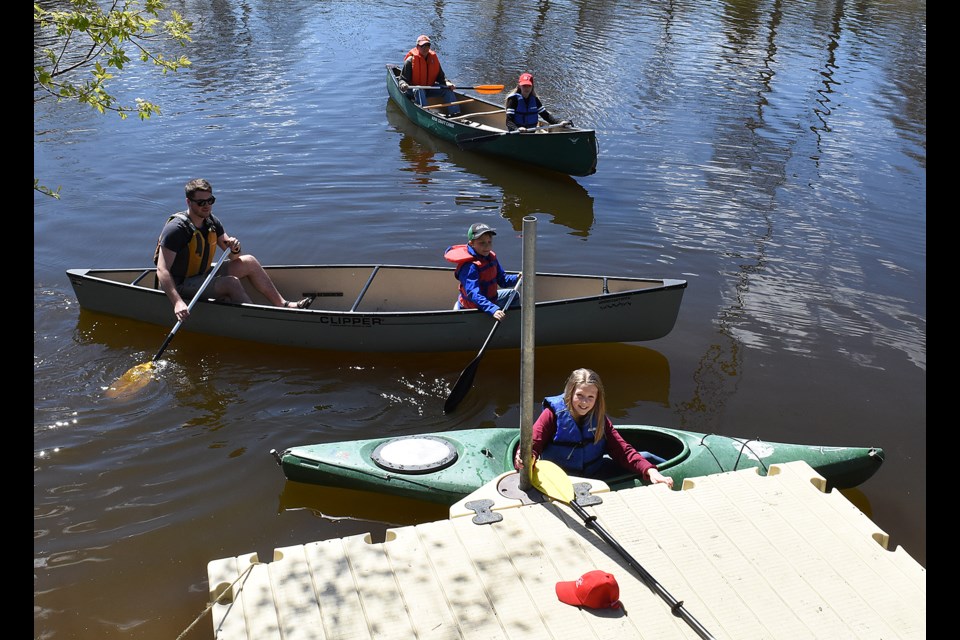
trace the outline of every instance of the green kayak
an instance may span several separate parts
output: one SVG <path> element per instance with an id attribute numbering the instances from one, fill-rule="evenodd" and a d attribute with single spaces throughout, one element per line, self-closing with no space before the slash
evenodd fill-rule
<path id="1" fill-rule="evenodd" d="M 449 431 L 431 434 L 336 442 L 292 447 L 281 452 L 270 450 L 287 479 L 299 482 L 383 493 L 451 505 L 513 467 L 513 456 L 520 439 L 519 430 L 510 428 L 486 428 Z M 666 460 L 657 466 L 663 474 L 674 479 L 674 489 L 679 491 L 685 478 L 755 468 L 765 476 L 770 465 L 803 460 L 827 480 L 828 489 L 855 487 L 870 478 L 883 463 L 883 449 L 872 447 L 838 447 L 768 442 L 644 425 L 617 425 L 619 433 L 639 451 L 649 452 Z M 614 490 L 647 484 L 635 475 L 626 475 L 603 480 Z"/>

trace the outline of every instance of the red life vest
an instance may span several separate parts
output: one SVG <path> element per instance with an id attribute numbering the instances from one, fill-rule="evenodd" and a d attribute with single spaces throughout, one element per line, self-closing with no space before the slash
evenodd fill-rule
<path id="1" fill-rule="evenodd" d="M 440 68 L 440 63 L 437 54 L 430 49 L 425 60 L 418 49 L 415 47 L 405 55 L 404 62 L 412 56 L 411 71 L 411 84 L 415 86 L 432 86 L 436 81 Z"/>
<path id="2" fill-rule="evenodd" d="M 478 281 L 478 286 L 482 295 L 492 302 L 496 302 L 498 294 L 497 276 L 498 272 L 498 263 L 495 252 L 491 251 L 487 258 L 472 254 L 466 244 L 450 246 L 444 255 L 445 259 L 458 265 L 454 272 L 459 284 L 459 303 L 461 308 L 477 308 L 477 305 L 468 298 L 462 282 L 459 278 L 460 272 L 465 265 L 472 263 L 477 267 L 479 276 Z"/>

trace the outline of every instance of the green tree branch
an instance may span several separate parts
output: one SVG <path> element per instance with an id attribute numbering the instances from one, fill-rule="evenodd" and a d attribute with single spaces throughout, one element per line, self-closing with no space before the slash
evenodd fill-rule
<path id="1" fill-rule="evenodd" d="M 176 11 L 170 11 L 168 21 L 160 19 L 166 4 L 161 0 L 131 0 L 114 0 L 104 9 L 97 0 L 66 0 L 72 10 L 48 10 L 35 1 L 34 8 L 35 44 L 34 102 L 49 98 L 74 101 L 91 106 L 102 114 L 110 110 L 123 119 L 135 112 L 142 121 L 160 112 L 159 105 L 137 97 L 133 105 L 119 104 L 108 88 L 108 83 L 130 60 L 127 50 L 131 48 L 142 62 L 150 62 L 164 74 L 191 65 L 188 57 L 167 58 L 150 45 L 171 41 L 184 46 L 191 41 L 192 22 L 186 20 Z M 35 177 L 35 190 L 58 199 L 60 187 L 55 191 L 44 186 Z M 89 75 L 84 78 L 79 73 L 89 68 Z M 37 40 L 49 45 L 38 47 Z"/>

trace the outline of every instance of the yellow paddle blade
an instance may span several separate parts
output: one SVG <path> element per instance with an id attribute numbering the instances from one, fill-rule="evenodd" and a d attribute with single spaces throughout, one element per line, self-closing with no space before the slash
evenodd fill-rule
<path id="1" fill-rule="evenodd" d="M 124 398 L 138 391 L 153 379 L 153 374 L 154 364 L 152 360 L 148 362 L 139 364 L 126 371 L 113 385 L 106 390 L 105 396 L 111 398 Z"/>
<path id="2" fill-rule="evenodd" d="M 490 94 L 502 92 L 504 89 L 504 85 L 500 84 L 498 85 L 476 85 L 472 88 L 479 93 L 484 94 Z"/>
<path id="3" fill-rule="evenodd" d="M 532 485 L 544 494 L 551 498 L 568 504 L 573 500 L 575 495 L 571 481 L 563 469 L 554 463 L 544 460 L 537 460 L 532 466 L 530 474 Z"/>

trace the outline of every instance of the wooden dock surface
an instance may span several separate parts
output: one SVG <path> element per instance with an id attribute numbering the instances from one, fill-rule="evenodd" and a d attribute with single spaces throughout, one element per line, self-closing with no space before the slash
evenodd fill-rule
<path id="1" fill-rule="evenodd" d="M 263 564 L 254 553 L 209 562 L 208 573 L 214 638 L 225 640 L 484 639 L 661 640 L 697 638 L 701 636 L 644 583 L 625 559 L 565 505 L 551 502 L 524 505 L 499 495 L 495 481 L 452 508 L 451 519 L 387 530 L 386 542 L 372 543 L 369 536 L 359 535 L 275 549 L 273 561 Z M 750 470 L 687 479 L 679 492 L 658 485 L 610 492 L 601 484 L 595 490 L 603 503 L 584 508 L 715 639 L 879 640 L 926 638 L 926 570 L 901 548 L 887 550 L 888 536 L 839 492 L 823 493 L 824 480 L 804 461 L 772 466 L 767 477 Z M 555 594 L 555 582 L 575 579 L 594 568 L 614 574 L 620 587 L 621 609 L 588 610 L 561 603 Z M 490 498 L 496 523 L 479 524 L 463 503 Z"/>

